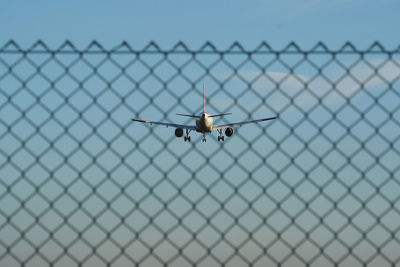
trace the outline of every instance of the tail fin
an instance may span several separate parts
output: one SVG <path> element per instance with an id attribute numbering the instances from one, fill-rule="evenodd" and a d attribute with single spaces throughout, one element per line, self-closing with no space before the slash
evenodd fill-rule
<path id="1" fill-rule="evenodd" d="M 205 102 L 205 87 L 203 83 L 203 113 L 206 113 Z"/>

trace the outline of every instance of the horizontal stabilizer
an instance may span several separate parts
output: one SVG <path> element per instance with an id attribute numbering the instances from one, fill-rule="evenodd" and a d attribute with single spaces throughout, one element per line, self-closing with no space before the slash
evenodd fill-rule
<path id="1" fill-rule="evenodd" d="M 196 118 L 200 118 L 202 117 L 198 115 L 184 114 L 177 113 L 176 115 L 189 117 Z"/>
<path id="2" fill-rule="evenodd" d="M 231 115 L 233 113 L 225 113 L 221 114 L 209 115 L 209 117 L 218 117 L 227 115 Z"/>

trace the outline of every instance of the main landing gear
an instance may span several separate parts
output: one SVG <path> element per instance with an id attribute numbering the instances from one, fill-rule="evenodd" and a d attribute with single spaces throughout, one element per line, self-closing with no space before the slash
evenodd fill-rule
<path id="1" fill-rule="evenodd" d="M 184 137 L 184 142 L 191 142 L 191 137 L 189 136 L 190 130 L 186 129 L 186 135 Z M 222 133 L 222 131 L 224 130 L 221 129 L 217 130 L 219 134 L 219 136 L 217 138 L 218 142 L 220 141 L 224 141 L 224 137 Z M 201 134 L 203 134 L 202 142 L 206 142 L 207 141 L 206 138 L 206 134 L 205 132 Z"/>
<path id="2" fill-rule="evenodd" d="M 191 137 L 189 136 L 190 130 L 186 129 L 186 136 L 184 138 L 184 142 L 191 142 Z"/>
<path id="3" fill-rule="evenodd" d="M 224 136 L 222 134 L 222 129 L 218 129 L 220 130 L 216 130 L 219 132 L 218 141 L 219 142 L 220 141 L 224 141 Z"/>

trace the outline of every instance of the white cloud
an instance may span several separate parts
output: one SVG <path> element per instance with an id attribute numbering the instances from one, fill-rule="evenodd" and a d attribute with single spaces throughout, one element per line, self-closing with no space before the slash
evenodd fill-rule
<path id="1" fill-rule="evenodd" d="M 283 92 L 294 99 L 298 105 L 307 105 L 314 104 L 317 98 L 325 98 L 324 104 L 330 104 L 332 105 L 345 102 L 349 98 L 353 97 L 361 88 L 371 91 L 379 87 L 386 87 L 400 78 L 400 61 L 386 61 L 382 59 L 378 59 L 368 63 L 372 66 L 365 64 L 360 64 L 350 69 L 350 74 L 342 73 L 324 73 L 324 75 L 311 76 L 303 74 L 293 74 L 281 72 L 268 72 L 264 75 L 260 76 L 260 71 L 243 71 L 238 74 L 253 82 L 251 87 L 258 92 L 274 90 L 279 86 L 279 90 Z"/>

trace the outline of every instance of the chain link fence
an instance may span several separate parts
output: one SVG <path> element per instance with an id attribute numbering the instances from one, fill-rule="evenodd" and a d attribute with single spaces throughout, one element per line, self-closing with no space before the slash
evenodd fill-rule
<path id="1" fill-rule="evenodd" d="M 237 43 L 223 51 L 208 43 L 194 51 L 181 42 L 169 50 L 163 50 L 154 43 L 137 50 L 125 42 L 113 49 L 105 49 L 95 41 L 82 51 L 68 41 L 54 51 L 39 41 L 27 50 L 10 41 L 0 49 L 0 266 L 337 266 L 400 266 L 400 50 L 388 51 L 377 42 L 362 52 L 348 42 L 338 50 L 331 50 L 321 43 L 309 50 L 300 49 L 294 42 L 281 50 L 274 50 L 266 42 L 253 50 L 247 50 Z M 206 85 L 208 113 L 234 113 L 217 121 L 223 123 L 280 115 L 278 120 L 236 128 L 234 136 L 218 143 L 216 134 L 207 135 L 207 143 L 201 143 L 201 135 L 193 134 L 190 144 L 174 136 L 173 128 L 149 126 L 131 122 L 130 117 L 189 124 L 194 123 L 192 119 L 175 116 L 175 113 L 199 113 L 202 109 L 202 83 Z"/>

